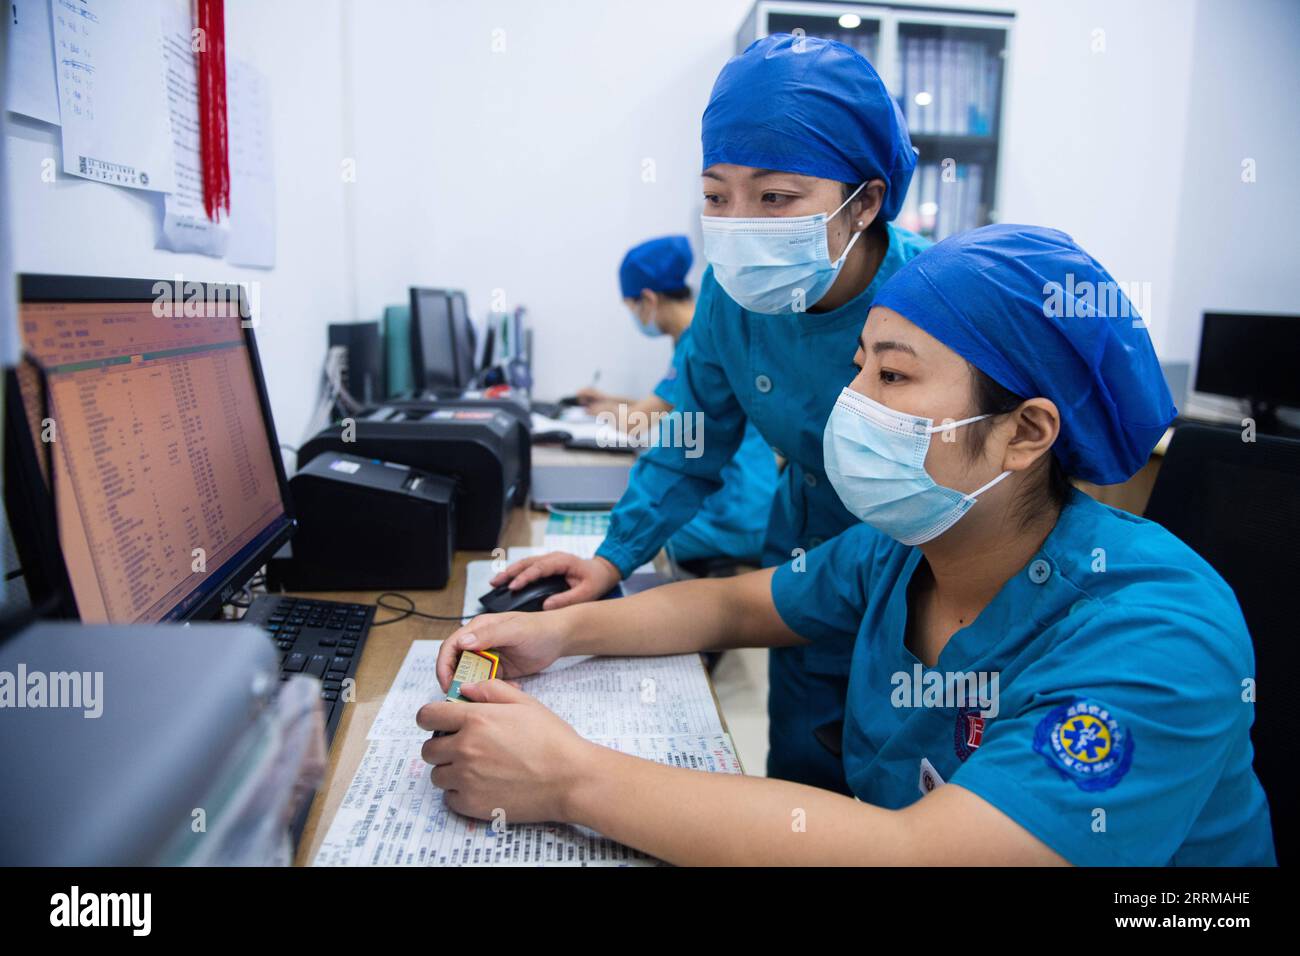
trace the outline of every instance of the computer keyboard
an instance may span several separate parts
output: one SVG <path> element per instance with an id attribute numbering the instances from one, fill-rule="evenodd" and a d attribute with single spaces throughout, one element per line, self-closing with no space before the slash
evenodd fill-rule
<path id="1" fill-rule="evenodd" d="M 327 742 L 331 741 L 343 711 L 343 681 L 353 678 L 374 616 L 375 606 L 368 605 L 271 595 L 263 595 L 256 598 L 243 617 L 242 621 L 260 625 L 275 641 L 281 653 L 281 679 L 286 680 L 294 673 L 308 674 L 321 680 Z"/>

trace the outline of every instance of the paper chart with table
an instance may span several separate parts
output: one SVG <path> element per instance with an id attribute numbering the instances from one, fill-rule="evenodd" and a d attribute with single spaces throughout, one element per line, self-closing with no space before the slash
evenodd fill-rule
<path id="1" fill-rule="evenodd" d="M 366 751 L 312 865 L 578 865 L 601 866 L 654 865 L 659 861 L 584 828 L 558 824 L 505 824 L 473 820 L 450 811 L 430 779 L 431 768 L 420 758 L 420 746 L 429 735 L 414 724 L 414 714 L 423 703 L 444 697 L 433 670 L 440 641 L 414 641 L 369 733 Z M 612 749 L 675 766 L 711 772 L 742 773 L 730 736 L 724 731 L 699 654 L 640 658 L 593 658 L 518 680 L 522 688 L 572 725 L 581 736 Z"/>

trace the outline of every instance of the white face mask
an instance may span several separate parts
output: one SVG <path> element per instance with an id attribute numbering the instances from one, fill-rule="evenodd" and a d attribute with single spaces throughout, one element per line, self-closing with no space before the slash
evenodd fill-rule
<path id="1" fill-rule="evenodd" d="M 767 314 L 787 314 L 801 312 L 816 304 L 831 287 L 850 251 L 863 232 L 856 232 L 839 258 L 832 262 L 828 253 L 827 223 L 848 205 L 864 186 L 864 181 L 832 214 L 818 213 L 811 216 L 738 218 L 701 216 L 704 255 L 713 268 L 714 277 L 731 298 L 747 310 Z"/>
<path id="2" fill-rule="evenodd" d="M 938 485 L 923 467 L 933 433 L 956 428 L 991 416 L 983 415 L 935 426 L 932 419 L 899 413 L 846 387 L 831 412 L 824 434 L 824 467 L 845 508 L 861 520 L 906 545 L 924 544 L 947 531 L 973 506 L 978 496 L 1012 473 L 1005 471 L 969 495 Z"/>

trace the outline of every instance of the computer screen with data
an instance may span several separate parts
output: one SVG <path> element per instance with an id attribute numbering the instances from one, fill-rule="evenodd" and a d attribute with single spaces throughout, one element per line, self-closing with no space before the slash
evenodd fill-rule
<path id="1" fill-rule="evenodd" d="M 32 362 L 19 377 L 24 406 L 47 483 L 52 470 L 61 549 L 79 616 L 87 622 L 148 622 L 189 617 L 239 570 L 285 534 L 289 521 L 282 489 L 283 471 L 277 460 L 252 340 L 243 329 L 240 316 L 219 301 L 160 308 L 157 301 L 25 301 L 20 312 L 23 345 Z"/>

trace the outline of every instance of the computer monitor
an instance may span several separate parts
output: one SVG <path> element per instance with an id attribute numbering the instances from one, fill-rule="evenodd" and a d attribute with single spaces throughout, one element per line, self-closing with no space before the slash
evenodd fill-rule
<path id="1" fill-rule="evenodd" d="M 411 311 L 411 341 L 413 381 L 417 391 L 464 388 L 459 376 L 458 348 L 452 316 L 452 295 L 446 290 L 414 287 L 410 289 Z"/>
<path id="2" fill-rule="evenodd" d="M 1249 400 L 1254 418 L 1261 429 L 1270 430 L 1277 424 L 1276 410 L 1279 405 L 1300 407 L 1300 377 L 1296 368 L 1296 357 L 1300 355 L 1300 316 L 1290 315 L 1208 312 L 1203 315 L 1202 331 L 1195 381 L 1195 391 Z"/>
<path id="3" fill-rule="evenodd" d="M 463 388 L 468 388 L 473 384 L 476 368 L 475 354 L 477 345 L 475 331 L 469 317 L 466 297 L 463 291 L 456 290 L 451 292 L 450 302 L 452 327 L 457 347 L 457 384 Z"/>
<path id="4" fill-rule="evenodd" d="M 346 352 L 346 364 L 344 368 L 343 381 L 352 398 L 365 405 L 380 403 L 387 397 L 384 375 L 384 356 L 380 322 L 362 322 L 333 323 L 328 326 L 327 337 L 329 347 L 343 347 Z"/>
<path id="5" fill-rule="evenodd" d="M 293 526 L 287 484 L 244 294 L 240 287 L 186 282 L 180 290 L 169 281 L 27 275 L 21 277 L 20 331 L 25 358 L 10 377 L 6 435 L 6 505 L 34 604 L 50 600 L 41 588 L 62 589 L 60 608 L 90 622 L 130 623 L 211 617 L 290 536 Z"/>

